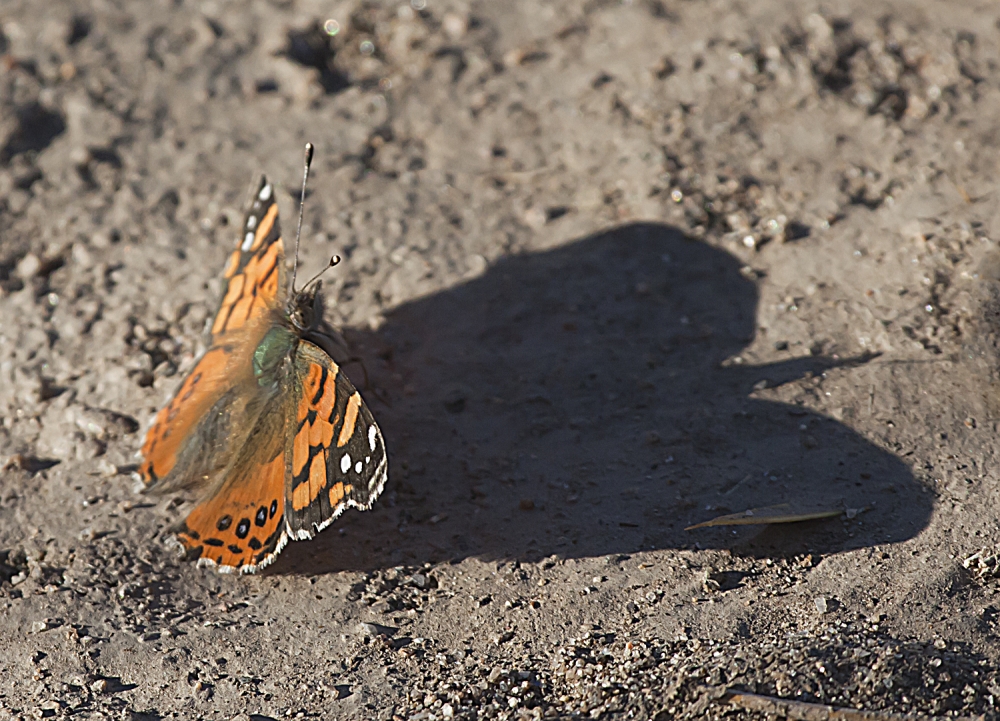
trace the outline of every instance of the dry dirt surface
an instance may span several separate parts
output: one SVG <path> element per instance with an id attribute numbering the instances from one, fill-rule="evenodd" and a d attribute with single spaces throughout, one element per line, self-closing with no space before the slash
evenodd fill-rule
<path id="1" fill-rule="evenodd" d="M 0 718 L 225 719 L 766 718 L 733 705 L 725 690 L 894 713 L 995 717 L 1000 698 L 1000 469 L 995 464 L 1000 327 L 997 170 L 1000 159 L 1000 7 L 990 1 L 771 0 L 331 1 L 308 0 L 3 0 L 0 16 Z M 133 473 L 145 429 L 200 353 L 249 190 L 262 170 L 277 184 L 286 232 L 293 226 L 304 142 L 317 146 L 302 236 L 303 273 L 315 272 L 336 252 L 344 261 L 325 278 L 327 313 L 360 361 L 347 366 L 385 432 L 391 477 L 375 510 L 349 513 L 311 543 L 292 543 L 264 574 L 226 577 L 178 558 L 167 539 L 192 499 L 141 494 Z M 770 526 L 686 527 L 723 515 L 782 504 L 797 511 L 840 510 L 836 518 Z"/>

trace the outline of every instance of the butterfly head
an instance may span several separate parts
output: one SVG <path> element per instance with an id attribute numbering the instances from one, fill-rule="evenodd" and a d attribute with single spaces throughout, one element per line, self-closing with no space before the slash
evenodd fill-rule
<path id="1" fill-rule="evenodd" d="M 300 333 L 316 329 L 322 320 L 322 303 L 319 293 L 321 286 L 321 276 L 328 270 L 340 262 L 340 256 L 333 256 L 326 267 L 318 273 L 299 290 L 292 289 L 288 307 L 288 315 L 292 324 Z"/>
<path id="2" fill-rule="evenodd" d="M 322 302 L 319 294 L 321 283 L 318 279 L 295 293 L 289 304 L 288 317 L 292 325 L 300 335 L 316 329 L 321 322 L 323 317 Z"/>

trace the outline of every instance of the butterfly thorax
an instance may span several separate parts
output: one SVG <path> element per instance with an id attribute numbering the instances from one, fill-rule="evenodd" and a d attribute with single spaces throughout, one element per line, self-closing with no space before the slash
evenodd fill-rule
<path id="1" fill-rule="evenodd" d="M 318 295 L 319 283 L 317 282 L 294 294 L 281 321 L 274 324 L 267 332 L 254 350 L 252 363 L 254 376 L 261 387 L 275 386 L 281 379 L 286 361 L 292 358 L 295 348 L 301 337 L 314 333 L 322 320 L 322 309 Z"/>
<path id="2" fill-rule="evenodd" d="M 252 363 L 254 376 L 261 387 L 275 386 L 280 380 L 283 374 L 286 360 L 290 358 L 295 347 L 298 342 L 298 336 L 290 329 L 283 325 L 276 325 L 269 329 L 254 351 Z"/>

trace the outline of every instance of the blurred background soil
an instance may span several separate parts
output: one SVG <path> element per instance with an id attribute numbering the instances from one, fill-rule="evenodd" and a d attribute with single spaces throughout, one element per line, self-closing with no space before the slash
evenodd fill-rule
<path id="1" fill-rule="evenodd" d="M 1000 318 L 1000 220 L 996 200 L 1000 95 L 1000 10 L 993 2 L 726 0 L 383 1 L 5 0 L 0 14 L 0 717 L 283 719 L 765 718 L 711 697 L 728 686 L 775 697 L 903 713 L 994 715 L 1000 699 L 999 470 L 995 465 Z M 301 240 L 305 276 L 339 253 L 345 261 L 325 277 L 327 312 L 363 363 L 348 366 L 387 437 L 391 480 L 373 512 L 348 514 L 311 543 L 293 543 L 258 577 L 225 577 L 177 559 L 166 540 L 191 500 L 141 495 L 132 474 L 145 428 L 201 352 L 249 189 L 261 171 L 276 183 L 287 235 L 293 225 L 305 141 L 318 148 Z M 802 524 L 684 529 L 717 516 L 781 504 L 842 515 Z"/>

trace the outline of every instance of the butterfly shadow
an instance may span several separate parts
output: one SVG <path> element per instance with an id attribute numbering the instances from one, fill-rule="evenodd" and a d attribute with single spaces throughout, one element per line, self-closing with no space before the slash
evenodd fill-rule
<path id="1" fill-rule="evenodd" d="M 824 554 L 912 538 L 929 520 L 933 498 L 898 458 L 874 445 L 838 421 L 798 405 L 753 398 L 755 390 L 794 382 L 797 397 L 823 397 L 823 373 L 840 365 L 847 374 L 872 359 L 795 358 L 750 368 L 735 359 L 754 337 L 758 291 L 736 258 L 665 225 L 639 222 L 610 230 L 546 252 L 502 258 L 475 280 L 394 309 L 376 333 L 352 332 L 347 338 L 365 360 L 373 388 L 365 395 L 383 430 L 390 455 L 390 481 L 371 513 L 350 512 L 309 544 L 290 544 L 270 573 L 318 574 L 346 570 L 366 570 L 466 558 L 538 560 L 549 556 L 590 557 L 652 549 L 723 548 L 751 555 Z M 687 526 L 722 514 L 784 503 L 796 510 L 851 509 L 851 516 L 792 524 L 685 530 Z"/>

